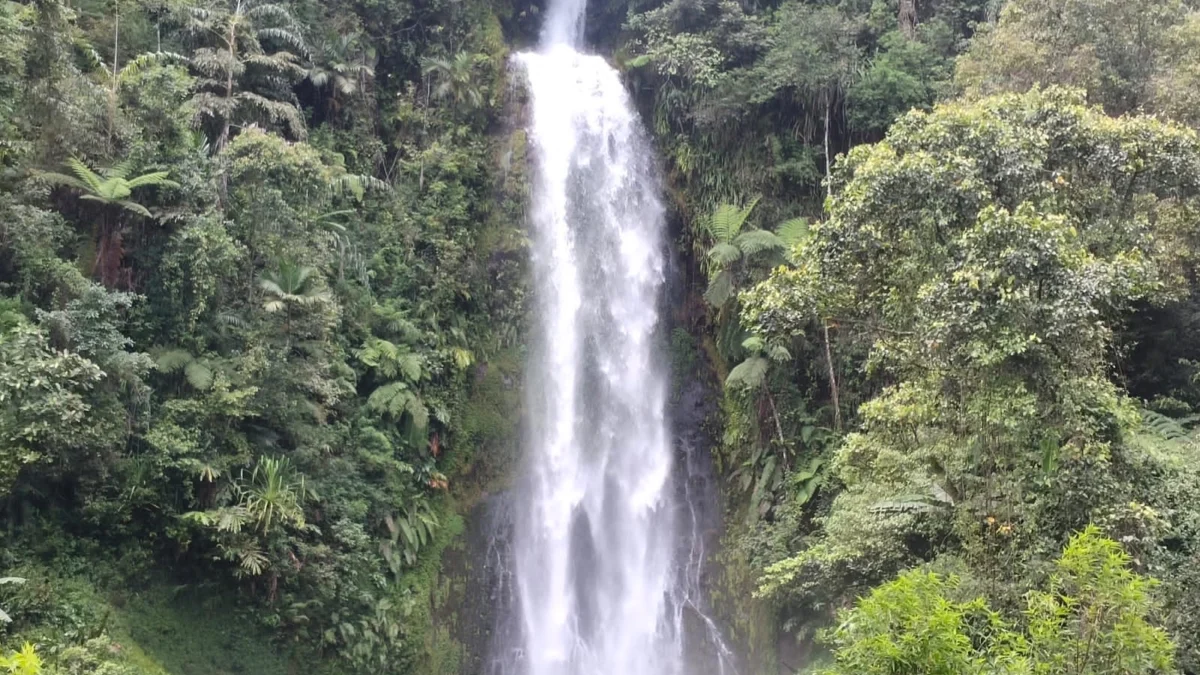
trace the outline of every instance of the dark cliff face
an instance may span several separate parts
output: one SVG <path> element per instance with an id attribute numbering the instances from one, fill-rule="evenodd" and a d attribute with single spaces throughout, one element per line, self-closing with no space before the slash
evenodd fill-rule
<path id="1" fill-rule="evenodd" d="M 513 516 L 511 494 L 506 491 L 483 499 L 468 513 L 463 545 L 457 553 L 459 560 L 448 560 L 462 581 L 453 634 L 463 650 L 458 672 L 462 675 L 496 675 L 507 671 L 505 666 L 513 662 L 516 655 L 511 653 L 512 646 L 518 642 L 519 619 L 516 615 L 515 592 L 513 585 L 511 546 Z"/>
<path id="2" fill-rule="evenodd" d="M 738 672 L 743 669 L 737 655 L 740 651 L 730 640 L 712 600 L 714 585 L 719 577 L 718 558 L 723 530 L 722 516 L 724 499 L 712 455 L 719 441 L 713 434 L 719 420 L 720 382 L 700 347 L 705 310 L 692 282 L 696 278 L 691 261 L 672 251 L 668 257 L 667 284 L 662 314 L 667 342 L 664 352 L 671 360 L 671 394 L 669 412 L 672 427 L 676 466 L 675 473 L 679 548 L 677 556 L 683 569 L 682 592 L 688 596 L 683 605 L 683 624 L 688 672 L 695 675 L 714 675 L 721 672 Z"/>

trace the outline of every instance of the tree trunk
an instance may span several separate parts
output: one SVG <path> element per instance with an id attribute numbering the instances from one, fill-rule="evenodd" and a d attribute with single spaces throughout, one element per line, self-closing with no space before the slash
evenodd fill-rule
<path id="1" fill-rule="evenodd" d="M 116 287 L 120 279 L 121 260 L 123 256 L 123 247 L 120 218 L 105 212 L 97 236 L 96 253 L 92 269 L 93 276 L 97 277 L 104 286 L 111 289 Z"/>
<path id="2" fill-rule="evenodd" d="M 109 105 L 107 146 L 111 152 L 115 129 L 115 117 L 117 113 L 117 105 L 119 62 L 119 24 L 120 16 L 118 3 L 115 8 L 114 23 L 114 43 Z"/>
<path id="3" fill-rule="evenodd" d="M 916 39 L 917 15 L 917 0 L 899 0 L 899 9 L 898 20 L 900 28 L 904 35 L 910 39 Z"/>
<path id="4" fill-rule="evenodd" d="M 787 468 L 788 463 L 786 449 L 785 440 L 780 419 L 773 396 L 770 391 L 769 387 L 764 385 L 764 389 L 774 422 L 781 450 L 784 460 L 784 467 Z"/>
<path id="5" fill-rule="evenodd" d="M 831 351 L 828 323 L 823 320 L 822 324 L 824 340 L 824 346 L 825 356 L 827 363 L 827 375 L 829 380 L 832 403 L 834 407 L 834 415 L 835 429 L 840 431 L 842 427 L 838 386 Z"/>
<path id="6" fill-rule="evenodd" d="M 832 185 L 830 180 L 832 159 L 831 152 L 831 116 L 832 112 L 833 98 L 828 91 L 825 96 L 824 127 L 825 176 L 827 192 L 827 197 L 832 197 Z"/>
<path id="7" fill-rule="evenodd" d="M 229 141 L 231 133 L 231 118 L 233 110 L 232 102 L 234 83 L 234 69 L 236 65 L 236 22 L 231 18 L 227 43 L 230 58 L 227 67 L 227 76 L 225 86 L 225 96 L 227 103 L 227 108 L 221 132 L 217 140 L 216 150 L 221 151 Z"/>

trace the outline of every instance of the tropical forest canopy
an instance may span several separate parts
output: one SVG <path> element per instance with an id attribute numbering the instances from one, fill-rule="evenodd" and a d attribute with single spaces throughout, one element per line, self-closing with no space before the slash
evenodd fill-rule
<path id="1" fill-rule="evenodd" d="M 593 1 L 588 40 L 621 68 L 660 153 L 680 268 L 665 337 L 676 387 L 709 383 L 708 433 L 725 511 L 720 553 L 707 574 L 714 614 L 751 673 L 1200 673 L 1200 341 L 1200 135 L 1200 6 L 1170 0 Z M 521 379 L 529 317 L 524 102 L 507 57 L 534 41 L 545 7 L 520 0 L 35 0 L 0 3 L 0 668 L 13 672 L 127 675 L 296 672 L 425 674 L 479 673 L 478 597 L 464 598 L 465 571 L 484 567 L 469 536 L 487 495 L 506 490 L 519 463 Z"/>

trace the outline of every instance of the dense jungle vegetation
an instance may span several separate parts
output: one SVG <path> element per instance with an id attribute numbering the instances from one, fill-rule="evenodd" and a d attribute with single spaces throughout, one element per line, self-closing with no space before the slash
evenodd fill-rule
<path id="1" fill-rule="evenodd" d="M 622 68 L 660 151 L 689 301 L 671 308 L 671 360 L 683 376 L 711 371 L 716 401 L 708 424 L 727 507 L 720 558 L 709 574 L 714 609 L 753 673 L 1200 673 L 1200 337 L 1190 333 L 1200 322 L 1200 7 L 1188 0 L 594 0 L 589 9 L 589 39 Z M 510 86 L 508 55 L 535 36 L 544 6 L 499 0 L 0 0 L 0 601 L 0 667 L 12 672 L 129 675 L 298 672 L 428 674 L 472 672 L 445 601 L 456 585 L 442 570 L 480 496 L 503 489 L 515 463 L 525 325 L 527 176 L 519 89 Z"/>

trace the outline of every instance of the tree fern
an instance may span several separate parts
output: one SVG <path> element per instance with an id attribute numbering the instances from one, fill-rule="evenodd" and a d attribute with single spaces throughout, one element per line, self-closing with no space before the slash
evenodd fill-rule
<path id="1" fill-rule="evenodd" d="M 713 275 L 703 296 L 707 302 L 715 307 L 722 307 L 733 295 L 734 289 L 732 272 L 726 269 L 722 269 Z"/>
<path id="2" fill-rule="evenodd" d="M 731 243 L 719 242 L 710 249 L 708 256 L 711 261 L 716 264 L 719 269 L 737 262 L 742 257 L 743 253 L 742 249 Z"/>
<path id="3" fill-rule="evenodd" d="M 190 352 L 180 349 L 174 349 L 161 352 L 154 356 L 155 367 L 162 372 L 171 373 L 182 371 L 190 385 L 200 391 L 208 391 L 212 386 L 215 375 L 214 369 L 208 360 L 195 357 Z"/>
<path id="4" fill-rule="evenodd" d="M 734 240 L 734 244 L 740 251 L 742 255 L 748 258 L 767 252 L 778 252 L 784 248 L 784 244 L 781 238 L 774 233 L 767 230 L 750 230 L 741 233 Z"/>
<path id="5" fill-rule="evenodd" d="M 776 227 L 776 234 L 782 242 L 785 248 L 790 249 L 808 238 L 810 231 L 808 219 L 800 217 L 785 221 Z"/>
<path id="6" fill-rule="evenodd" d="M 755 390 L 762 386 L 765 380 L 768 369 L 768 362 L 766 358 L 756 355 L 746 359 L 732 369 L 726 379 L 725 387 L 748 390 Z"/>
<path id="7" fill-rule="evenodd" d="M 78 190 L 82 199 L 120 208 L 148 217 L 150 213 L 145 207 L 129 199 L 134 189 L 155 186 L 178 187 L 177 183 L 168 179 L 168 171 L 155 171 L 129 179 L 129 175 L 132 171 L 132 164 L 127 160 L 110 167 L 94 171 L 80 160 L 72 158 L 66 161 L 67 167 L 71 170 L 71 174 L 48 172 L 35 173 L 35 178 L 52 185 L 60 185 Z"/>
<path id="8" fill-rule="evenodd" d="M 732 243 L 742 229 L 750 214 L 760 199 L 756 197 L 749 204 L 744 207 L 728 204 L 720 204 L 704 223 L 705 229 L 716 243 Z"/>
<path id="9" fill-rule="evenodd" d="M 369 366 L 378 370 L 381 375 L 387 378 L 393 378 L 402 375 L 408 382 L 415 382 L 420 379 L 422 372 L 422 360 L 420 356 L 389 341 L 377 338 L 370 338 L 363 347 L 356 351 L 356 355 L 360 361 Z"/>
<path id="10" fill-rule="evenodd" d="M 406 415 L 415 430 L 422 431 L 427 427 L 429 416 L 428 410 L 421 399 L 406 383 L 397 381 L 379 387 L 368 397 L 367 405 L 369 409 L 394 419 L 404 419 Z"/>

